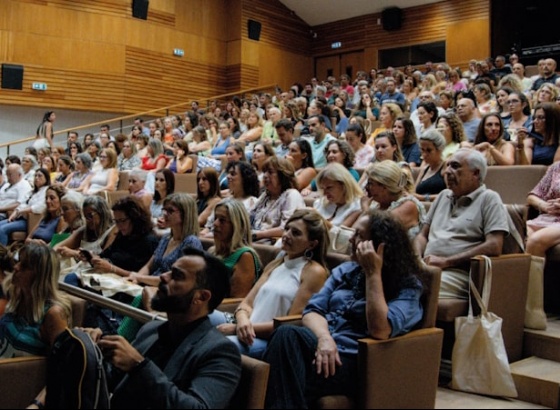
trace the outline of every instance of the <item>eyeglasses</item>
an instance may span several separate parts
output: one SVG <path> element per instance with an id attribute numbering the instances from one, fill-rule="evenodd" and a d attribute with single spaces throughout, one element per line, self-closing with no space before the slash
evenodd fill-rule
<path id="1" fill-rule="evenodd" d="M 168 214 L 171 214 L 178 211 L 177 209 L 171 208 L 163 208 L 162 211 Z"/>
<path id="2" fill-rule="evenodd" d="M 545 119 L 545 116 L 535 116 L 534 119 L 534 121 L 545 121 L 546 117 Z"/>
<path id="3" fill-rule="evenodd" d="M 100 155 L 99 158 L 101 159 L 105 159 L 108 157 L 105 155 Z"/>
<path id="4" fill-rule="evenodd" d="M 129 220 L 129 218 L 121 218 L 119 219 L 112 219 L 113 223 L 117 224 L 121 224 Z"/>
<path id="5" fill-rule="evenodd" d="M 519 103 L 522 101 L 518 100 L 508 100 L 507 103 L 508 104 L 510 105 Z"/>
<path id="6" fill-rule="evenodd" d="M 93 219 L 94 215 L 95 217 L 96 212 L 89 212 L 91 213 L 84 214 L 85 219 L 89 220 Z"/>

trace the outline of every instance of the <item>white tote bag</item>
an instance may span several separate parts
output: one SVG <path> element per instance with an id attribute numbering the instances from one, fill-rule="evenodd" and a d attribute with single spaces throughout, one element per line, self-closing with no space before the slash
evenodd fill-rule
<path id="1" fill-rule="evenodd" d="M 469 309 L 467 317 L 456 317 L 455 322 L 455 342 L 452 353 L 452 388 L 466 392 L 505 397 L 517 398 L 517 391 L 513 380 L 501 331 L 502 319 L 487 310 L 491 287 L 492 277 L 491 259 L 484 256 L 486 271 L 482 298 L 471 279 L 470 283 L 471 291 L 481 309 L 480 315 L 475 317 L 473 313 L 472 304 L 469 297 Z"/>

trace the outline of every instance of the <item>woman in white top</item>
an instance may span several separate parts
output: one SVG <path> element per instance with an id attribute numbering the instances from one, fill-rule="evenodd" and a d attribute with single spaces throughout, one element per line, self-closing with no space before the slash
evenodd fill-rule
<path id="1" fill-rule="evenodd" d="M 317 185 L 322 195 L 313 202 L 313 207 L 329 222 L 331 226 L 342 226 L 351 227 L 357 219 L 361 212 L 361 199 L 363 195 L 363 191 L 358 184 L 350 172 L 341 163 L 331 162 L 317 175 Z"/>
<path id="2" fill-rule="evenodd" d="M 117 187 L 119 175 L 119 171 L 116 167 L 117 163 L 117 153 L 112 149 L 103 149 L 99 157 L 102 168 L 95 172 L 84 181 L 84 185 L 81 191 L 84 195 L 94 195 L 101 191 L 115 191 Z"/>
<path id="3" fill-rule="evenodd" d="M 21 160 L 21 165 L 23 172 L 23 179 L 27 180 L 32 188 L 34 185 L 34 178 L 35 172 L 38 167 L 38 162 L 36 157 L 30 154 L 25 154 Z"/>
<path id="4" fill-rule="evenodd" d="M 28 232 L 28 217 L 29 213 L 42 214 L 46 211 L 46 190 L 51 184 L 50 174 L 45 168 L 38 168 L 34 175 L 35 183 L 32 193 L 27 202 L 19 205 L 10 215 L 7 219 L 0 221 L 0 243 L 3 245 L 8 245 L 10 234 L 14 232 L 23 231 Z"/>
<path id="5" fill-rule="evenodd" d="M 327 223 L 315 210 L 306 208 L 296 210 L 286 223 L 282 237 L 282 249 L 285 255 L 268 264 L 260 278 L 236 309 L 233 316 L 216 311 L 210 315 L 211 322 L 233 342 L 237 345 L 241 353 L 261 359 L 273 329 L 273 318 L 279 316 L 301 314 L 310 297 L 321 289 L 328 276 L 325 259 L 329 244 Z"/>

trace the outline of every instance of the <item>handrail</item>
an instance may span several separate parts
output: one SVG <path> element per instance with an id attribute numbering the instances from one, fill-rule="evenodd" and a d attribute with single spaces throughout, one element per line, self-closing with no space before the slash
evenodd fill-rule
<path id="1" fill-rule="evenodd" d="M 70 131 L 74 131 L 101 125 L 107 123 L 120 121 L 121 122 L 124 120 L 165 111 L 167 117 L 170 109 L 186 105 L 198 100 L 204 101 L 217 100 L 237 95 L 243 95 L 250 92 L 260 91 L 268 89 L 273 89 L 276 85 L 267 85 L 265 86 L 257 87 L 219 95 L 200 99 L 194 98 L 190 101 L 180 103 L 169 106 L 142 112 L 96 122 L 80 126 L 65 129 L 54 132 L 54 138 L 58 135 L 66 134 Z M 0 143 L 0 149 L 8 146 L 8 154 L 10 146 L 28 142 L 36 140 L 36 136 L 29 137 L 26 137 L 18 140 L 2 143 Z"/>
<path id="2" fill-rule="evenodd" d="M 166 321 L 166 318 L 158 314 L 151 314 L 145 310 L 139 309 L 115 300 L 103 296 L 87 290 L 63 282 L 59 282 L 59 289 L 64 291 L 72 295 L 86 300 L 101 306 L 112 310 L 117 313 L 128 316 L 137 321 L 144 323 L 155 320 L 161 320 Z"/>

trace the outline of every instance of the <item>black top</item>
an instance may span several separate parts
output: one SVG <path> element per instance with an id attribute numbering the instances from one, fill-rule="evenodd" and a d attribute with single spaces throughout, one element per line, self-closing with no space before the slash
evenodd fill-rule
<path id="1" fill-rule="evenodd" d="M 444 161 L 435 174 L 428 178 L 424 180 L 419 182 L 416 187 L 416 193 L 419 194 L 424 195 L 428 194 L 432 195 L 437 194 L 446 188 L 445 181 L 441 172 L 442 168 L 445 163 Z M 428 171 L 429 167 L 426 168 L 422 174 L 422 178 Z"/>

